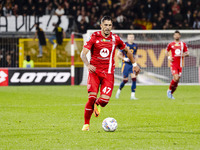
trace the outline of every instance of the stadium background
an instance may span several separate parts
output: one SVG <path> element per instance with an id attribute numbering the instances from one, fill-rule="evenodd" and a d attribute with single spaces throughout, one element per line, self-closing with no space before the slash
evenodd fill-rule
<path id="1" fill-rule="evenodd" d="M 200 103 L 199 98 L 200 88 L 199 84 L 200 64 L 200 30 L 200 0 L 194 0 L 95 0 L 0 0 L 0 150 L 15 149 L 98 149 L 116 149 L 120 150 L 129 149 L 167 150 L 176 149 L 189 149 L 196 150 L 200 149 Z M 87 86 L 78 86 L 82 82 L 88 78 L 84 76 L 85 68 L 79 56 L 82 47 L 85 40 L 81 35 L 87 31 L 86 35 L 90 35 L 93 30 L 99 29 L 100 19 L 105 14 L 112 15 L 114 22 L 114 29 L 125 41 L 127 33 L 133 32 L 136 36 L 136 42 L 140 47 L 138 64 L 142 66 L 142 71 L 138 80 L 143 79 L 146 85 L 150 81 L 154 81 L 153 84 L 158 83 L 163 85 L 151 86 L 137 86 L 136 96 L 140 99 L 137 101 L 130 101 L 130 86 L 125 86 L 118 101 L 114 96 L 119 86 L 114 87 L 113 94 L 108 105 L 102 109 L 101 114 L 98 118 L 92 116 L 91 121 L 90 132 L 81 132 L 84 121 L 83 114 L 85 104 L 88 98 L 87 90 Z M 188 43 L 190 55 L 185 61 L 184 73 L 180 83 L 188 83 L 191 85 L 180 85 L 174 94 L 175 100 L 169 100 L 166 95 L 169 83 L 172 78 L 169 67 L 169 63 L 164 54 L 164 50 L 168 42 L 173 40 L 172 36 L 175 29 L 181 30 L 182 34 L 182 39 Z M 61 46 L 58 45 L 54 51 L 48 39 L 54 34 L 52 23 L 58 22 L 58 16 L 54 13 L 60 4 L 64 8 L 64 13 L 61 17 L 61 27 L 66 31 L 66 38 Z M 45 32 L 47 39 L 47 46 L 43 48 L 43 58 L 37 58 L 39 52 L 38 41 L 33 39 L 35 31 L 34 22 L 41 22 L 40 26 Z M 71 40 L 70 36 L 73 31 L 75 34 L 75 40 L 74 45 L 75 53 L 74 57 L 75 73 L 75 86 L 65 86 L 71 84 L 70 78 L 71 72 Z M 116 131 L 112 133 L 108 133 L 103 130 L 101 126 L 103 120 L 108 117 L 112 117 L 116 119 L 118 123 L 118 127 Z M 22 68 L 22 63 L 26 55 L 30 55 L 35 64 L 35 68 Z M 121 80 L 120 67 L 120 62 L 116 59 L 116 80 L 119 84 Z M 32 85 L 42 85 L 52 85 L 50 86 L 29 86 Z"/>
<path id="2" fill-rule="evenodd" d="M 0 67 L 9 67 L 21 68 L 23 64 L 22 64 L 27 55 L 30 55 L 35 64 L 35 68 L 42 67 L 49 67 L 53 68 L 66 67 L 71 67 L 71 38 L 70 40 L 71 33 L 75 33 L 75 45 L 74 63 L 76 71 L 79 75 L 76 79 L 76 84 L 80 84 L 83 65 L 82 61 L 79 56 L 83 45 L 83 37 L 82 35 L 86 33 L 88 29 L 98 30 L 102 16 L 107 15 L 111 15 L 113 19 L 113 29 L 118 30 L 128 30 L 132 31 L 141 30 L 170 30 L 180 29 L 194 30 L 200 28 L 200 2 L 197 0 L 190 1 L 174 0 L 168 0 L 160 1 L 156 0 L 140 1 L 121 0 L 116 1 L 104 0 L 91 1 L 79 0 L 38 0 L 40 1 L 32 0 L 7 0 L 0 2 L 0 30 L 1 34 L 0 41 Z M 54 36 L 52 23 L 56 23 L 58 21 L 58 17 L 56 13 L 60 6 L 64 12 L 61 17 L 61 23 L 60 25 L 66 33 L 66 38 L 62 45 L 57 46 L 56 51 L 53 51 L 52 45 L 48 42 L 48 38 L 53 35 Z M 34 23 L 41 22 L 40 26 L 45 32 L 47 40 L 47 46 L 43 47 L 43 58 L 38 58 L 37 56 L 39 52 L 38 41 L 33 39 L 35 31 Z M 194 58 L 185 64 L 190 66 L 190 62 L 196 67 L 198 67 L 199 58 L 198 49 L 195 50 L 194 56 L 197 54 L 197 58 Z M 198 68 L 194 73 L 194 79 L 191 83 L 198 83 Z M 121 62 L 117 60 L 116 61 L 118 73 Z M 152 40 L 150 39 L 142 39 L 141 34 L 135 37 L 141 40 Z M 155 55 L 159 58 L 160 52 L 154 49 Z M 153 62 L 147 61 L 147 66 L 151 68 Z M 121 35 L 124 41 L 126 39 L 126 35 Z M 164 64 L 168 62 L 165 57 Z M 142 60 L 140 65 L 144 64 L 144 60 Z M 160 47 L 165 49 L 165 45 Z"/>

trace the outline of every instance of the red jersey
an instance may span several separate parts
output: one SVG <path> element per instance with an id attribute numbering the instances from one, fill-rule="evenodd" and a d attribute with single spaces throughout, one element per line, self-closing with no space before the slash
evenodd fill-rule
<path id="1" fill-rule="evenodd" d="M 101 31 L 96 31 L 98 32 L 95 32 L 91 35 L 89 40 L 88 40 L 84 46 L 84 48 L 86 48 L 90 50 L 91 52 L 91 57 L 90 64 L 96 67 L 96 72 L 101 72 L 111 74 L 115 73 L 114 72 L 115 67 L 115 63 L 114 59 L 116 47 L 117 47 L 120 49 L 124 49 L 126 46 L 126 44 L 122 41 L 118 35 L 114 34 L 113 35 L 111 31 L 109 37 L 104 37 L 101 33 Z"/>
<path id="2" fill-rule="evenodd" d="M 179 41 L 181 42 L 174 42 L 176 41 L 169 43 L 167 47 L 167 51 L 169 52 L 170 50 L 172 55 L 173 61 L 171 62 L 171 66 L 174 67 L 182 67 L 183 56 L 182 58 L 183 53 L 188 51 L 188 49 L 186 43 Z"/>

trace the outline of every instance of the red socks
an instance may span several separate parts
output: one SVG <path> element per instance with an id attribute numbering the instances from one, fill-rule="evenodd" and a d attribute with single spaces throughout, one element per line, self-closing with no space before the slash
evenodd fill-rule
<path id="1" fill-rule="evenodd" d="M 170 89 L 172 94 L 173 94 L 176 89 L 178 85 L 178 82 L 175 82 L 172 78 L 172 80 L 170 84 L 169 89 Z"/>
<path id="2" fill-rule="evenodd" d="M 96 101 L 96 104 L 101 106 L 104 107 L 106 106 L 109 101 L 109 99 L 107 99 L 101 98 L 101 97 L 96 100 L 96 97 L 96 95 L 91 95 L 90 94 L 89 99 L 85 106 L 85 112 L 84 114 L 85 124 L 89 124 L 90 123 L 90 119 L 94 109 L 94 105 L 95 101 Z"/>
<path id="3" fill-rule="evenodd" d="M 109 99 L 101 98 L 101 97 L 97 99 L 96 104 L 102 106 L 100 107 L 105 107 L 109 101 Z"/>
<path id="4" fill-rule="evenodd" d="M 96 100 L 96 95 L 90 95 L 88 99 L 88 101 L 85 106 L 85 113 L 84 114 L 85 124 L 89 124 L 91 116 L 93 112 L 94 108 L 94 104 Z"/>

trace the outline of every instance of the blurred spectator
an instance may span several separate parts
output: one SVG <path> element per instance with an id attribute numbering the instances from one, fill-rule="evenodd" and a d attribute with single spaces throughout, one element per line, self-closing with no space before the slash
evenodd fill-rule
<path id="1" fill-rule="evenodd" d="M 63 39 L 64 37 L 65 39 L 65 33 L 62 27 L 59 26 L 59 23 L 53 23 L 54 28 L 55 27 L 53 31 L 54 33 L 55 31 L 55 35 L 51 36 L 49 39 L 50 43 L 53 44 L 53 49 L 55 49 L 57 45 L 57 44 L 62 45 Z M 54 41 L 56 38 L 56 42 L 58 43 L 54 43 L 53 39 Z"/>
<path id="2" fill-rule="evenodd" d="M 185 9 L 186 7 L 186 11 L 189 11 L 193 13 L 194 9 L 193 5 L 192 7 L 192 2 L 190 0 L 188 1 L 187 2 Z"/>
<path id="3" fill-rule="evenodd" d="M 179 9 L 175 15 L 174 14 L 174 19 L 172 19 L 176 22 L 180 22 L 179 23 L 183 21 L 183 17 L 181 13 L 180 14 L 180 10 Z"/>
<path id="4" fill-rule="evenodd" d="M 46 46 L 46 38 L 44 32 L 39 26 L 40 23 L 38 22 L 35 24 L 36 30 L 34 38 L 34 41 L 38 35 L 39 43 L 39 53 L 38 57 L 42 57 L 43 55 L 43 47 L 41 46 Z"/>
<path id="5" fill-rule="evenodd" d="M 192 26 L 193 24 L 193 20 L 194 22 L 192 14 L 190 10 L 188 10 L 187 13 L 184 18 L 185 18 L 189 26 Z"/>
<path id="6" fill-rule="evenodd" d="M 193 29 L 200 29 L 200 18 L 196 18 L 193 24 Z"/>
<path id="7" fill-rule="evenodd" d="M 11 16 L 12 14 L 12 5 L 9 3 L 7 4 L 3 7 L 3 12 L 4 16 Z"/>
<path id="8" fill-rule="evenodd" d="M 159 1 L 157 0 L 153 0 L 152 3 L 152 14 L 158 13 L 159 11 Z"/>
<path id="9" fill-rule="evenodd" d="M 55 11 L 55 13 L 58 17 L 58 22 L 61 22 L 61 16 L 64 15 L 65 12 L 63 7 L 60 5 L 58 5 L 58 7 Z"/>
<path id="10" fill-rule="evenodd" d="M 14 63 L 12 58 L 10 54 L 7 54 L 6 57 L 5 67 L 14 67 Z"/>
<path id="11" fill-rule="evenodd" d="M 180 7 L 176 1 L 174 1 L 174 2 L 171 9 L 172 9 L 173 15 L 178 14 L 176 13 L 180 12 Z"/>
<path id="12" fill-rule="evenodd" d="M 78 32 L 81 33 L 86 33 L 88 25 L 88 24 L 85 19 L 84 16 L 80 22 L 78 22 Z"/>
<path id="13" fill-rule="evenodd" d="M 84 10 L 82 10 L 80 15 L 78 16 L 77 20 L 79 23 L 83 20 L 87 23 L 89 23 L 89 20 L 88 15 L 87 17 Z"/>
<path id="14" fill-rule="evenodd" d="M 0 16 L 4 16 L 3 9 L 3 7 L 1 3 L 0 4 Z"/>
<path id="15" fill-rule="evenodd" d="M 27 59 L 23 61 L 23 68 L 34 68 L 34 61 L 32 60 L 31 59 L 30 55 L 27 55 L 26 58 Z"/>
<path id="16" fill-rule="evenodd" d="M 18 16 L 19 14 L 19 9 L 17 4 L 15 4 L 13 8 L 13 15 Z"/>
<path id="17" fill-rule="evenodd" d="M 52 15 L 54 13 L 55 9 L 53 7 L 53 3 L 49 3 L 46 8 L 45 11 L 45 15 Z"/>

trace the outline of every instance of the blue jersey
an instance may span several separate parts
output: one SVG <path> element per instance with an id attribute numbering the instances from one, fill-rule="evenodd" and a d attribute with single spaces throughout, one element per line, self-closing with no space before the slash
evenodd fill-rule
<path id="1" fill-rule="evenodd" d="M 129 62 L 125 62 L 123 59 L 122 64 L 123 62 L 122 68 L 123 76 L 124 78 L 129 77 L 127 76 L 131 73 L 133 73 L 132 68 L 132 64 L 129 60 Z M 133 55 L 134 58 L 137 52 L 138 47 L 137 44 L 133 43 L 134 44 L 128 44 L 127 42 L 125 43 L 126 45 L 129 49 Z M 123 53 L 124 57 L 128 58 L 126 52 L 123 50 L 119 50 Z"/>
<path id="2" fill-rule="evenodd" d="M 125 42 L 126 45 L 129 49 L 133 55 L 133 57 L 136 55 L 138 47 L 137 44 L 133 43 L 134 44 L 128 44 L 128 42 Z M 123 53 L 124 57 L 128 58 L 126 52 L 122 50 L 120 51 Z M 129 61 L 130 62 L 124 62 L 123 60 L 123 63 L 127 63 L 132 65 L 133 64 Z"/>

